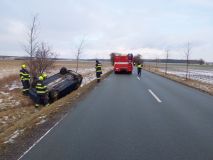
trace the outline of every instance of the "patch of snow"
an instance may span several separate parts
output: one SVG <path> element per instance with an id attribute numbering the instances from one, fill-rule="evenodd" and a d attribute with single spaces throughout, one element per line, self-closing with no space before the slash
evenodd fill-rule
<path id="1" fill-rule="evenodd" d="M 12 100 L 13 98 L 13 96 L 9 96 L 8 99 L 8 100 Z"/>
<path id="2" fill-rule="evenodd" d="M 15 81 L 11 84 L 12 85 L 8 87 L 10 92 L 11 90 L 12 92 L 12 90 L 21 88 L 21 83 L 19 83 L 16 81 Z"/>
<path id="3" fill-rule="evenodd" d="M 0 123 L 2 124 L 6 124 L 6 122 L 2 119 L 4 118 L 0 118 Z"/>
<path id="4" fill-rule="evenodd" d="M 3 96 L 9 95 L 9 93 L 1 91 L 0 94 L 5 95 Z"/>
<path id="5" fill-rule="evenodd" d="M 1 103 L 0 104 L 0 110 L 6 109 L 7 107 L 12 108 L 16 106 L 20 105 L 20 101 L 15 100 L 10 98 L 7 98 L 9 99 L 5 99 L 8 101 Z"/>
<path id="6" fill-rule="evenodd" d="M 85 76 L 84 75 L 83 80 L 81 86 L 81 87 L 87 84 L 96 79 L 96 75 L 94 74 L 90 74 Z"/>
<path id="7" fill-rule="evenodd" d="M 44 116 L 40 116 L 39 119 L 44 119 L 48 116 L 45 115 Z"/>
<path id="8" fill-rule="evenodd" d="M 40 122 L 36 123 L 36 125 L 40 125 L 46 122 L 48 120 L 46 119 L 42 119 Z"/>
<path id="9" fill-rule="evenodd" d="M 20 105 L 20 103 L 21 102 L 17 101 L 15 103 L 16 106 Z"/>
<path id="10" fill-rule="evenodd" d="M 14 143 L 16 138 L 25 131 L 24 130 L 24 129 L 20 130 L 17 130 L 12 134 L 8 137 L 8 140 L 4 142 L 5 144 L 10 143 Z"/>
<path id="11" fill-rule="evenodd" d="M 189 78 L 195 80 L 196 80 L 210 84 L 213 84 L 213 71 L 198 70 L 194 70 L 190 69 L 189 72 Z M 172 74 L 180 77 L 186 77 L 186 71 L 184 70 L 176 70 L 178 71 L 172 70 L 168 70 L 168 74 Z M 164 70 L 160 70 L 163 72 L 164 72 Z"/>
<path id="12" fill-rule="evenodd" d="M 0 104 L 0 110 L 3 110 L 7 108 L 5 106 Z"/>
<path id="13" fill-rule="evenodd" d="M 46 117 L 48 116 L 44 115 L 37 118 L 41 119 L 40 122 L 36 123 L 36 125 L 39 125 L 45 123 L 47 121 Z"/>
<path id="14" fill-rule="evenodd" d="M 9 118 L 8 116 L 3 116 L 3 118 L 6 122 Z"/>
<path id="15" fill-rule="evenodd" d="M 82 82 L 81 87 L 87 84 L 96 79 L 96 74 L 95 69 L 90 69 L 92 68 L 88 69 L 89 70 L 82 72 L 84 73 L 83 77 L 83 81 Z M 111 70 L 111 67 L 106 68 L 102 69 L 103 70 L 103 74 L 104 74 Z M 80 71 L 79 73 L 81 74 Z"/>
<path id="16" fill-rule="evenodd" d="M 2 120 L 1 119 L 0 123 L 5 124 L 6 124 L 6 122 Z"/>
<path id="17" fill-rule="evenodd" d="M 91 73 L 95 73 L 95 67 L 93 68 L 80 68 L 78 71 L 78 73 L 83 75 L 86 74 Z"/>

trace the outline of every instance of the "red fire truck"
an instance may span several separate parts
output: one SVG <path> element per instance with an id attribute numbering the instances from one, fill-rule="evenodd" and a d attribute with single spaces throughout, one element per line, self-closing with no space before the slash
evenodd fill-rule
<path id="1" fill-rule="evenodd" d="M 120 54 L 115 54 L 114 61 L 114 72 L 116 73 L 125 71 L 126 72 L 131 74 L 133 69 L 133 54 L 122 55 Z"/>

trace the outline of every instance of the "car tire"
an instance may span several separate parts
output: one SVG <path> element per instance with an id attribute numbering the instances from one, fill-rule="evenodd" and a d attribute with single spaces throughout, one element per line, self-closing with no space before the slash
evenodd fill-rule
<path id="1" fill-rule="evenodd" d="M 60 74 L 64 75 L 68 73 L 68 71 L 66 67 L 62 67 L 60 70 Z"/>

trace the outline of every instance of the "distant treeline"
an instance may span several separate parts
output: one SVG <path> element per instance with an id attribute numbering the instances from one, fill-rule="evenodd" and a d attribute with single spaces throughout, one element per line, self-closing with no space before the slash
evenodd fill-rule
<path id="1" fill-rule="evenodd" d="M 165 59 L 142 59 L 143 62 L 162 63 L 186 63 L 186 60 L 178 59 L 167 59 L 169 60 Z M 0 60 L 28 60 L 29 58 L 30 57 L 18 56 L 0 56 Z M 202 59 L 198 60 L 189 60 L 189 63 L 192 64 L 205 64 L 206 62 Z M 55 58 L 55 60 L 62 60 L 69 61 L 67 60 L 74 61 L 77 59 L 60 58 Z M 93 61 L 98 60 L 96 59 L 81 59 L 79 60 L 86 61 Z M 98 59 L 100 61 L 110 61 L 110 59 Z"/>
<path id="2" fill-rule="evenodd" d="M 187 60 L 173 59 L 143 59 L 143 62 L 148 62 L 157 63 L 155 62 L 160 63 L 187 63 Z M 202 64 L 200 65 L 205 64 L 205 61 L 203 59 L 199 59 L 201 60 L 189 60 L 189 63 L 192 64 Z"/>

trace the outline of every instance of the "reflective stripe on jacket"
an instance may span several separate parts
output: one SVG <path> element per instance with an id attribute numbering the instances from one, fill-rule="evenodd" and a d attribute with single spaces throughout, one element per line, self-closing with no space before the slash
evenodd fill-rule
<path id="1" fill-rule="evenodd" d="M 43 82 L 42 81 L 38 81 L 36 85 L 36 93 L 40 95 L 43 95 L 47 93 L 48 91 L 47 86 L 43 84 Z"/>
<path id="2" fill-rule="evenodd" d="M 137 64 L 137 68 L 140 68 L 141 70 L 142 66 L 140 63 L 138 66 Z"/>
<path id="3" fill-rule="evenodd" d="M 102 66 L 99 62 L 97 65 L 96 63 L 96 71 L 97 73 L 102 72 L 102 68 L 101 70 Z"/>
<path id="4" fill-rule="evenodd" d="M 20 74 L 20 79 L 24 81 L 28 81 L 27 80 L 29 81 L 30 80 L 30 76 L 29 72 L 25 69 L 21 69 L 20 72 L 19 76 Z"/>

